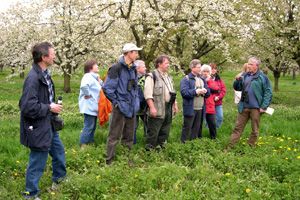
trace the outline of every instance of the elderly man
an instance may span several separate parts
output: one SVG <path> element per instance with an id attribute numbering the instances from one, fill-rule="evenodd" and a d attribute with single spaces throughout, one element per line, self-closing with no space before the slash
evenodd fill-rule
<path id="1" fill-rule="evenodd" d="M 190 66 L 191 72 L 182 79 L 180 83 L 180 90 L 183 100 L 182 104 L 183 110 L 183 114 L 184 120 L 182 129 L 181 140 L 182 143 L 185 143 L 186 140 L 192 140 L 198 138 L 198 135 L 202 135 L 203 112 L 204 100 L 210 95 L 210 91 L 205 80 L 200 76 L 201 68 L 201 64 L 199 59 L 195 59 L 191 61 Z"/>
<path id="2" fill-rule="evenodd" d="M 232 133 L 229 145 L 227 150 L 234 146 L 238 142 L 245 127 L 249 119 L 251 119 L 251 123 L 252 131 L 248 140 L 248 144 L 251 146 L 255 146 L 258 137 L 259 131 L 260 118 L 261 114 L 265 112 L 267 108 L 270 104 L 272 99 L 272 91 L 269 79 L 260 69 L 259 71 L 260 60 L 256 57 L 250 57 L 248 61 L 248 72 L 244 73 L 234 81 L 234 90 L 238 91 L 242 91 L 242 96 L 240 101 L 238 105 L 238 114 L 235 127 Z"/>
<path id="3" fill-rule="evenodd" d="M 133 142 L 134 127 L 135 123 L 134 121 L 136 113 L 139 109 L 139 102 L 137 82 L 138 79 L 136 69 L 134 62 L 138 57 L 138 51 L 142 49 L 138 47 L 134 44 L 128 43 L 123 46 L 123 56 L 119 60 L 119 62 L 113 65 L 109 70 L 108 75 L 103 87 L 103 90 L 106 96 L 111 102 L 113 106 L 112 116 L 111 121 L 109 133 L 107 141 L 107 153 L 106 164 L 111 164 L 115 156 L 115 149 L 117 144 L 122 136 L 122 144 L 130 149 L 132 148 Z"/>

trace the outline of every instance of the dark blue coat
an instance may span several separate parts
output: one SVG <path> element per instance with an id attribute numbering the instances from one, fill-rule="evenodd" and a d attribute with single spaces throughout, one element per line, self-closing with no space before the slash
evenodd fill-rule
<path id="1" fill-rule="evenodd" d="M 186 116 L 193 116 L 194 114 L 194 97 L 198 95 L 196 94 L 195 81 L 195 75 L 194 75 L 191 73 L 190 73 L 182 79 L 180 83 L 180 90 L 183 100 L 183 115 Z M 204 78 L 198 77 L 202 79 L 204 83 L 204 87 L 207 91 L 207 92 L 204 97 L 207 98 L 210 94 L 210 90 L 207 85 L 207 82 L 203 79 Z"/>
<path id="2" fill-rule="evenodd" d="M 129 68 L 125 62 L 123 56 L 117 64 L 113 65 L 109 70 L 107 78 L 104 84 L 103 88 L 102 88 L 106 96 L 112 103 L 115 108 L 117 105 L 121 112 L 125 117 L 132 118 L 138 112 L 140 101 L 139 103 L 138 88 L 136 67 L 137 66 L 133 65 Z"/>
<path id="3" fill-rule="evenodd" d="M 20 111 L 20 142 L 24 145 L 35 150 L 48 151 L 51 144 L 52 139 L 51 128 L 51 118 L 52 114 L 50 111 L 50 106 L 48 86 L 41 69 L 37 64 L 33 64 L 32 68 L 29 73 L 25 80 L 23 87 L 23 92 L 19 102 Z M 54 91 L 54 84 L 53 89 Z"/>

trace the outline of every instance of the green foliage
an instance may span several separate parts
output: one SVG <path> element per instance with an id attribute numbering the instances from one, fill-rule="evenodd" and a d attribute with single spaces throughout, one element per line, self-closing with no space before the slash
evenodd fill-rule
<path id="1" fill-rule="evenodd" d="M 108 132 L 108 126 L 97 128 L 95 138 L 96 143 L 82 150 L 78 147 L 79 136 L 83 123 L 83 118 L 78 112 L 77 100 L 81 75 L 75 76 L 71 83 L 74 89 L 71 93 L 63 95 L 64 103 L 64 111 L 62 115 L 67 126 L 60 132 L 60 136 L 65 146 L 67 160 L 68 176 L 67 180 L 62 183 L 58 191 L 51 192 L 47 191 L 51 184 L 51 158 L 49 158 L 46 170 L 40 182 L 41 194 L 41 199 L 300 199 L 300 130 L 296 123 L 300 115 L 299 102 L 300 102 L 298 82 L 287 77 L 282 77 L 282 91 L 274 94 L 274 103 L 275 113 L 271 116 L 263 115 L 261 120 L 260 135 L 257 148 L 250 148 L 247 144 L 247 140 L 250 130 L 250 124 L 247 125 L 241 140 L 232 151 L 226 153 L 222 150 L 226 147 L 238 111 L 233 103 L 233 91 L 231 87 L 233 78 L 237 72 L 229 72 L 225 71 L 221 75 L 227 85 L 227 95 L 224 100 L 224 123 L 218 131 L 217 140 L 213 141 L 208 138 L 208 130 L 204 127 L 202 139 L 181 144 L 179 139 L 181 134 L 182 114 L 180 113 L 174 117 L 169 140 L 165 150 L 149 152 L 144 151 L 144 144 L 142 126 L 139 126 L 137 138 L 138 142 L 130 153 L 122 146 L 118 144 L 116 161 L 110 166 L 105 166 L 105 157 L 106 139 Z M 0 199 L 21 199 L 20 193 L 25 187 L 25 172 L 28 159 L 29 150 L 19 144 L 19 119 L 18 100 L 20 96 L 23 81 L 16 79 L 12 82 L 4 79 L 8 72 L 0 72 L 0 81 L 1 85 L 0 104 Z M 58 95 L 62 93 L 63 83 L 61 77 L 54 76 Z M 180 76 L 174 76 L 177 90 L 179 89 Z M 182 101 L 178 91 L 178 100 L 180 106 Z M 132 164 L 128 164 L 129 158 Z"/>

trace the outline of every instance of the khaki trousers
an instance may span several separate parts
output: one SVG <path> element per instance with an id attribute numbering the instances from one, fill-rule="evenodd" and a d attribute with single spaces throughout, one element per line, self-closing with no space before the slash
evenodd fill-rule
<path id="1" fill-rule="evenodd" d="M 251 119 L 251 125 L 252 131 L 248 140 L 248 144 L 251 146 L 255 146 L 259 133 L 259 129 L 260 117 L 261 113 L 260 113 L 259 109 L 251 109 L 245 108 L 242 113 L 240 113 L 238 114 L 234 130 L 233 130 L 230 141 L 230 145 L 231 147 L 238 142 L 240 138 L 249 119 Z"/>

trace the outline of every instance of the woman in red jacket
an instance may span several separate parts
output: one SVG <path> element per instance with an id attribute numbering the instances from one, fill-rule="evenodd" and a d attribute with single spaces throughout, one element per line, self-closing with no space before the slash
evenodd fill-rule
<path id="1" fill-rule="evenodd" d="M 216 95 L 215 96 L 214 99 L 215 103 L 216 117 L 216 128 L 220 128 L 223 121 L 223 116 L 222 101 L 226 93 L 226 89 L 225 85 L 223 81 L 220 77 L 218 71 L 217 66 L 215 63 L 211 63 L 210 65 L 212 69 L 211 73 L 211 77 L 217 84 L 219 89 L 217 90 L 211 90 L 211 93 Z"/>
<path id="2" fill-rule="evenodd" d="M 211 139 L 215 139 L 217 134 L 216 125 L 216 116 L 215 101 L 216 93 L 213 93 L 211 92 L 211 95 L 207 98 L 205 100 L 205 109 L 206 121 L 208 126 Z M 211 78 L 211 67 L 208 65 L 204 64 L 201 68 L 201 74 L 203 78 L 207 81 L 208 87 L 210 90 L 211 91 L 215 91 L 219 90 L 220 89 L 216 81 Z"/>

